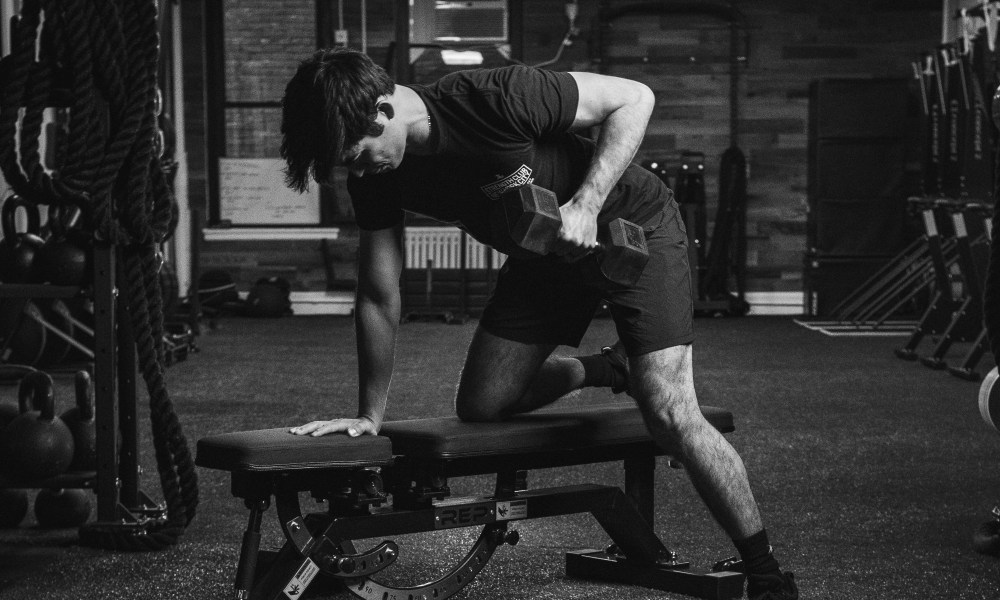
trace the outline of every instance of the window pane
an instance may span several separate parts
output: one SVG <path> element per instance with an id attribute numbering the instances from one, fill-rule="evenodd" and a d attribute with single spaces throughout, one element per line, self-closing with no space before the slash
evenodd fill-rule
<path id="1" fill-rule="evenodd" d="M 281 108 L 229 108 L 225 110 L 226 130 L 226 141 L 225 156 L 236 158 L 259 158 L 278 157 L 281 138 L 280 130 Z"/>
<path id="2" fill-rule="evenodd" d="M 225 99 L 230 102 L 279 101 L 286 85 L 301 60 L 314 52 L 316 45 L 315 0 L 285 0 L 278 2 L 271 0 L 224 0 L 225 60 Z"/>

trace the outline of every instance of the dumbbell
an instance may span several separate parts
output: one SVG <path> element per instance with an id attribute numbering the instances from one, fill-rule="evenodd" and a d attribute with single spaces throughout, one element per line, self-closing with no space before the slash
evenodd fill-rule
<path id="1" fill-rule="evenodd" d="M 562 224 L 558 201 L 554 193 L 531 183 L 513 188 L 502 194 L 499 204 L 503 214 L 493 217 L 501 220 L 512 242 L 520 249 L 535 255 L 543 255 L 551 253 L 558 238 L 558 232 Z M 597 258 L 601 273 L 609 281 L 628 286 L 637 282 L 649 258 L 644 232 L 638 225 L 621 218 L 617 218 L 607 224 L 607 232 L 599 242 L 600 251 Z"/>

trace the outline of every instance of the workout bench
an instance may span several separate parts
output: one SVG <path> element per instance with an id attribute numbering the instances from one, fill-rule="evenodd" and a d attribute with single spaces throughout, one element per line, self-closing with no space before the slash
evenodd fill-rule
<path id="1" fill-rule="evenodd" d="M 481 571 L 499 545 L 517 543 L 518 533 L 509 526 L 518 520 L 591 512 L 614 542 L 605 550 L 568 551 L 565 568 L 569 577 L 633 584 L 715 600 L 743 597 L 744 577 L 734 559 L 719 562 L 711 572 L 694 572 L 660 541 L 652 529 L 655 456 L 664 454 L 649 437 L 638 410 L 628 403 L 604 406 L 540 411 L 498 423 L 464 423 L 454 417 L 385 422 L 379 436 L 295 436 L 284 428 L 228 433 L 206 437 L 197 442 L 197 465 L 231 472 L 232 495 L 242 498 L 251 512 L 237 568 L 234 599 L 269 600 L 300 597 L 320 573 L 325 584 L 340 580 L 356 596 L 370 600 L 446 599 L 459 591 Z M 393 563 L 400 551 L 391 536 L 481 525 L 482 532 L 464 559 L 439 580 L 411 587 L 390 587 L 369 577 Z M 528 490 L 527 470 L 607 462 L 624 461 L 625 489 L 592 483 Z M 495 493 L 473 498 L 449 498 L 448 478 L 496 473 Z M 286 542 L 278 553 L 259 550 L 261 518 L 273 499 Z M 719 408 L 701 407 L 709 422 L 723 433 L 734 431 L 732 414 Z M 297 493 L 306 492 L 329 503 L 327 512 L 302 515 Z M 352 539 L 379 538 L 386 540 L 368 550 L 356 551 Z"/>

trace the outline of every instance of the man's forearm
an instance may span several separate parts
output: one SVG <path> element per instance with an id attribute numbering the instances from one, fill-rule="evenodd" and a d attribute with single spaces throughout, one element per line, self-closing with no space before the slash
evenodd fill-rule
<path id="1" fill-rule="evenodd" d="M 398 294 L 393 298 L 389 298 L 378 301 L 359 293 L 357 300 L 355 313 L 359 370 L 359 417 L 368 417 L 378 427 L 383 421 L 394 364 L 394 349 L 400 314 L 400 306 Z"/>

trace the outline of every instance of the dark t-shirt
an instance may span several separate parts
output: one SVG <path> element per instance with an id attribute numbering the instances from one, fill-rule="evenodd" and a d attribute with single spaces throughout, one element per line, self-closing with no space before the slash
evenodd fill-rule
<path id="1" fill-rule="evenodd" d="M 409 86 L 424 100 L 432 120 L 435 149 L 431 156 L 406 155 L 397 169 L 380 175 L 349 176 L 348 185 L 359 227 L 370 230 L 388 228 L 401 222 L 406 210 L 461 227 L 479 241 L 504 251 L 505 241 L 493 232 L 490 221 L 490 207 L 506 189 L 530 182 L 555 192 L 560 204 L 566 203 L 581 184 L 595 149 L 594 142 L 568 131 L 575 117 L 579 97 L 576 82 L 569 73 L 546 71 L 523 66 L 464 71 L 447 75 L 434 84 Z M 655 175 L 633 163 L 618 181 L 599 213 L 599 224 L 621 217 L 643 225 L 662 211 L 667 204 L 675 211 L 670 192 Z"/>

